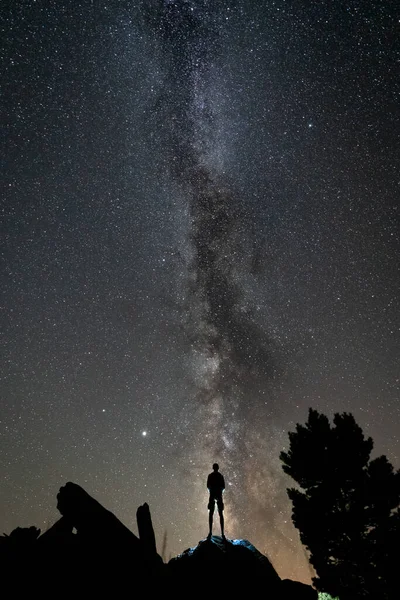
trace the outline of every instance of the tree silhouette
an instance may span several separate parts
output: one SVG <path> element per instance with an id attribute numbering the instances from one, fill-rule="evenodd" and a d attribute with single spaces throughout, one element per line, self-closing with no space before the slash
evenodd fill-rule
<path id="1" fill-rule="evenodd" d="M 385 455 L 370 461 L 373 444 L 372 438 L 366 438 L 350 413 L 335 414 L 333 427 L 326 416 L 310 409 L 306 426 L 296 424 L 296 431 L 289 433 L 290 446 L 288 451 L 280 454 L 283 470 L 294 479 L 303 491 L 293 487 L 287 490 L 293 507 L 292 519 L 295 526 L 299 530 L 301 540 L 310 554 L 310 560 L 318 576 L 313 581 L 318 590 L 326 592 L 343 600 L 354 600 L 367 598 L 394 599 L 400 536 L 400 471 L 395 472 Z"/>

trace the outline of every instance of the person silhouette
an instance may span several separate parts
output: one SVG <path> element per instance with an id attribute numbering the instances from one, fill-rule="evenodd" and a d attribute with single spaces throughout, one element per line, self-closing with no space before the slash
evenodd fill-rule
<path id="1" fill-rule="evenodd" d="M 213 471 L 208 475 L 207 482 L 207 487 L 210 493 L 208 506 L 209 514 L 209 532 L 208 539 L 210 539 L 212 535 L 213 517 L 215 506 L 215 502 L 217 502 L 218 511 L 220 520 L 221 534 L 223 539 L 225 539 L 224 530 L 224 518 L 223 514 L 224 506 L 222 497 L 225 487 L 225 483 L 223 475 L 219 471 L 219 465 L 216 463 L 213 464 Z"/>

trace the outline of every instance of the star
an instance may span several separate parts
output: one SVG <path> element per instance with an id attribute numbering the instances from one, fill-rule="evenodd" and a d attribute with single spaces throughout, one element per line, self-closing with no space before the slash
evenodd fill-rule
<path id="1" fill-rule="evenodd" d="M 175 555 L 202 540 L 207 523 L 206 476 L 217 461 L 226 479 L 226 533 L 236 539 L 244 535 L 271 558 L 280 576 L 310 582 L 310 569 L 294 526 L 279 455 L 296 423 L 305 423 L 310 405 L 322 413 L 351 412 L 378 452 L 398 463 L 400 416 L 398 397 L 399 310 L 397 199 L 398 195 L 398 83 L 395 72 L 397 46 L 392 43 L 393 11 L 374 2 L 357 3 L 357 32 L 352 11 L 343 12 L 341 3 L 291 3 L 290 11 L 282 2 L 155 1 L 98 3 L 95 16 L 90 2 L 79 2 L 75 11 L 66 0 L 58 0 L 56 11 L 51 3 L 9 2 L 2 23 L 3 103 L 5 116 L 2 270 L 1 459 L 7 481 L 0 498 L 1 531 L 43 522 L 52 503 L 48 490 L 60 487 L 60 471 L 82 482 L 126 523 L 134 523 L 136 507 L 150 499 L 153 518 L 169 531 L 167 555 Z M 367 32 L 375 8 L 373 36 Z"/>

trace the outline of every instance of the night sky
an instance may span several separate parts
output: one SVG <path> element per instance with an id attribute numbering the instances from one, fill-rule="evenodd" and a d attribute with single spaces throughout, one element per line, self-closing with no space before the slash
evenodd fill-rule
<path id="1" fill-rule="evenodd" d="M 28 525 L 48 528 L 58 517 L 55 494 L 67 480 L 80 484 L 136 532 L 135 509 L 146 500 L 150 506 L 160 552 L 165 530 L 168 538 L 167 556 L 181 552 L 208 535 L 206 478 L 216 460 L 227 483 L 224 500 L 227 537 L 248 539 L 271 558 L 280 575 L 306 581 L 311 577 L 285 491 L 290 481 L 282 472 L 279 457 L 296 422 L 305 422 L 310 405 L 328 415 L 349 410 L 375 443 L 374 454 L 385 454 L 397 468 L 400 462 L 398 229 L 400 97 L 399 12 L 392 1 L 178 0 L 174 1 L 6 0 L 1 5 L 2 215 L 0 491 L 1 532 Z"/>

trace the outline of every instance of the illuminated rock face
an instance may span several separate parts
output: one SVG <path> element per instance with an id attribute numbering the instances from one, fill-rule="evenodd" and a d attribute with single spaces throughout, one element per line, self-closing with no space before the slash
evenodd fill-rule
<path id="1" fill-rule="evenodd" d="M 190 587 L 191 582 L 195 582 L 195 591 L 203 593 L 217 592 L 221 593 L 244 594 L 263 593 L 265 598 L 285 600 L 318 600 L 317 592 L 307 585 L 289 580 L 281 580 L 268 558 L 262 554 L 247 540 L 228 540 L 214 535 L 212 538 L 200 541 L 196 547 L 188 549 L 177 557 L 172 559 L 168 564 L 169 575 L 178 584 L 185 587 Z"/>

